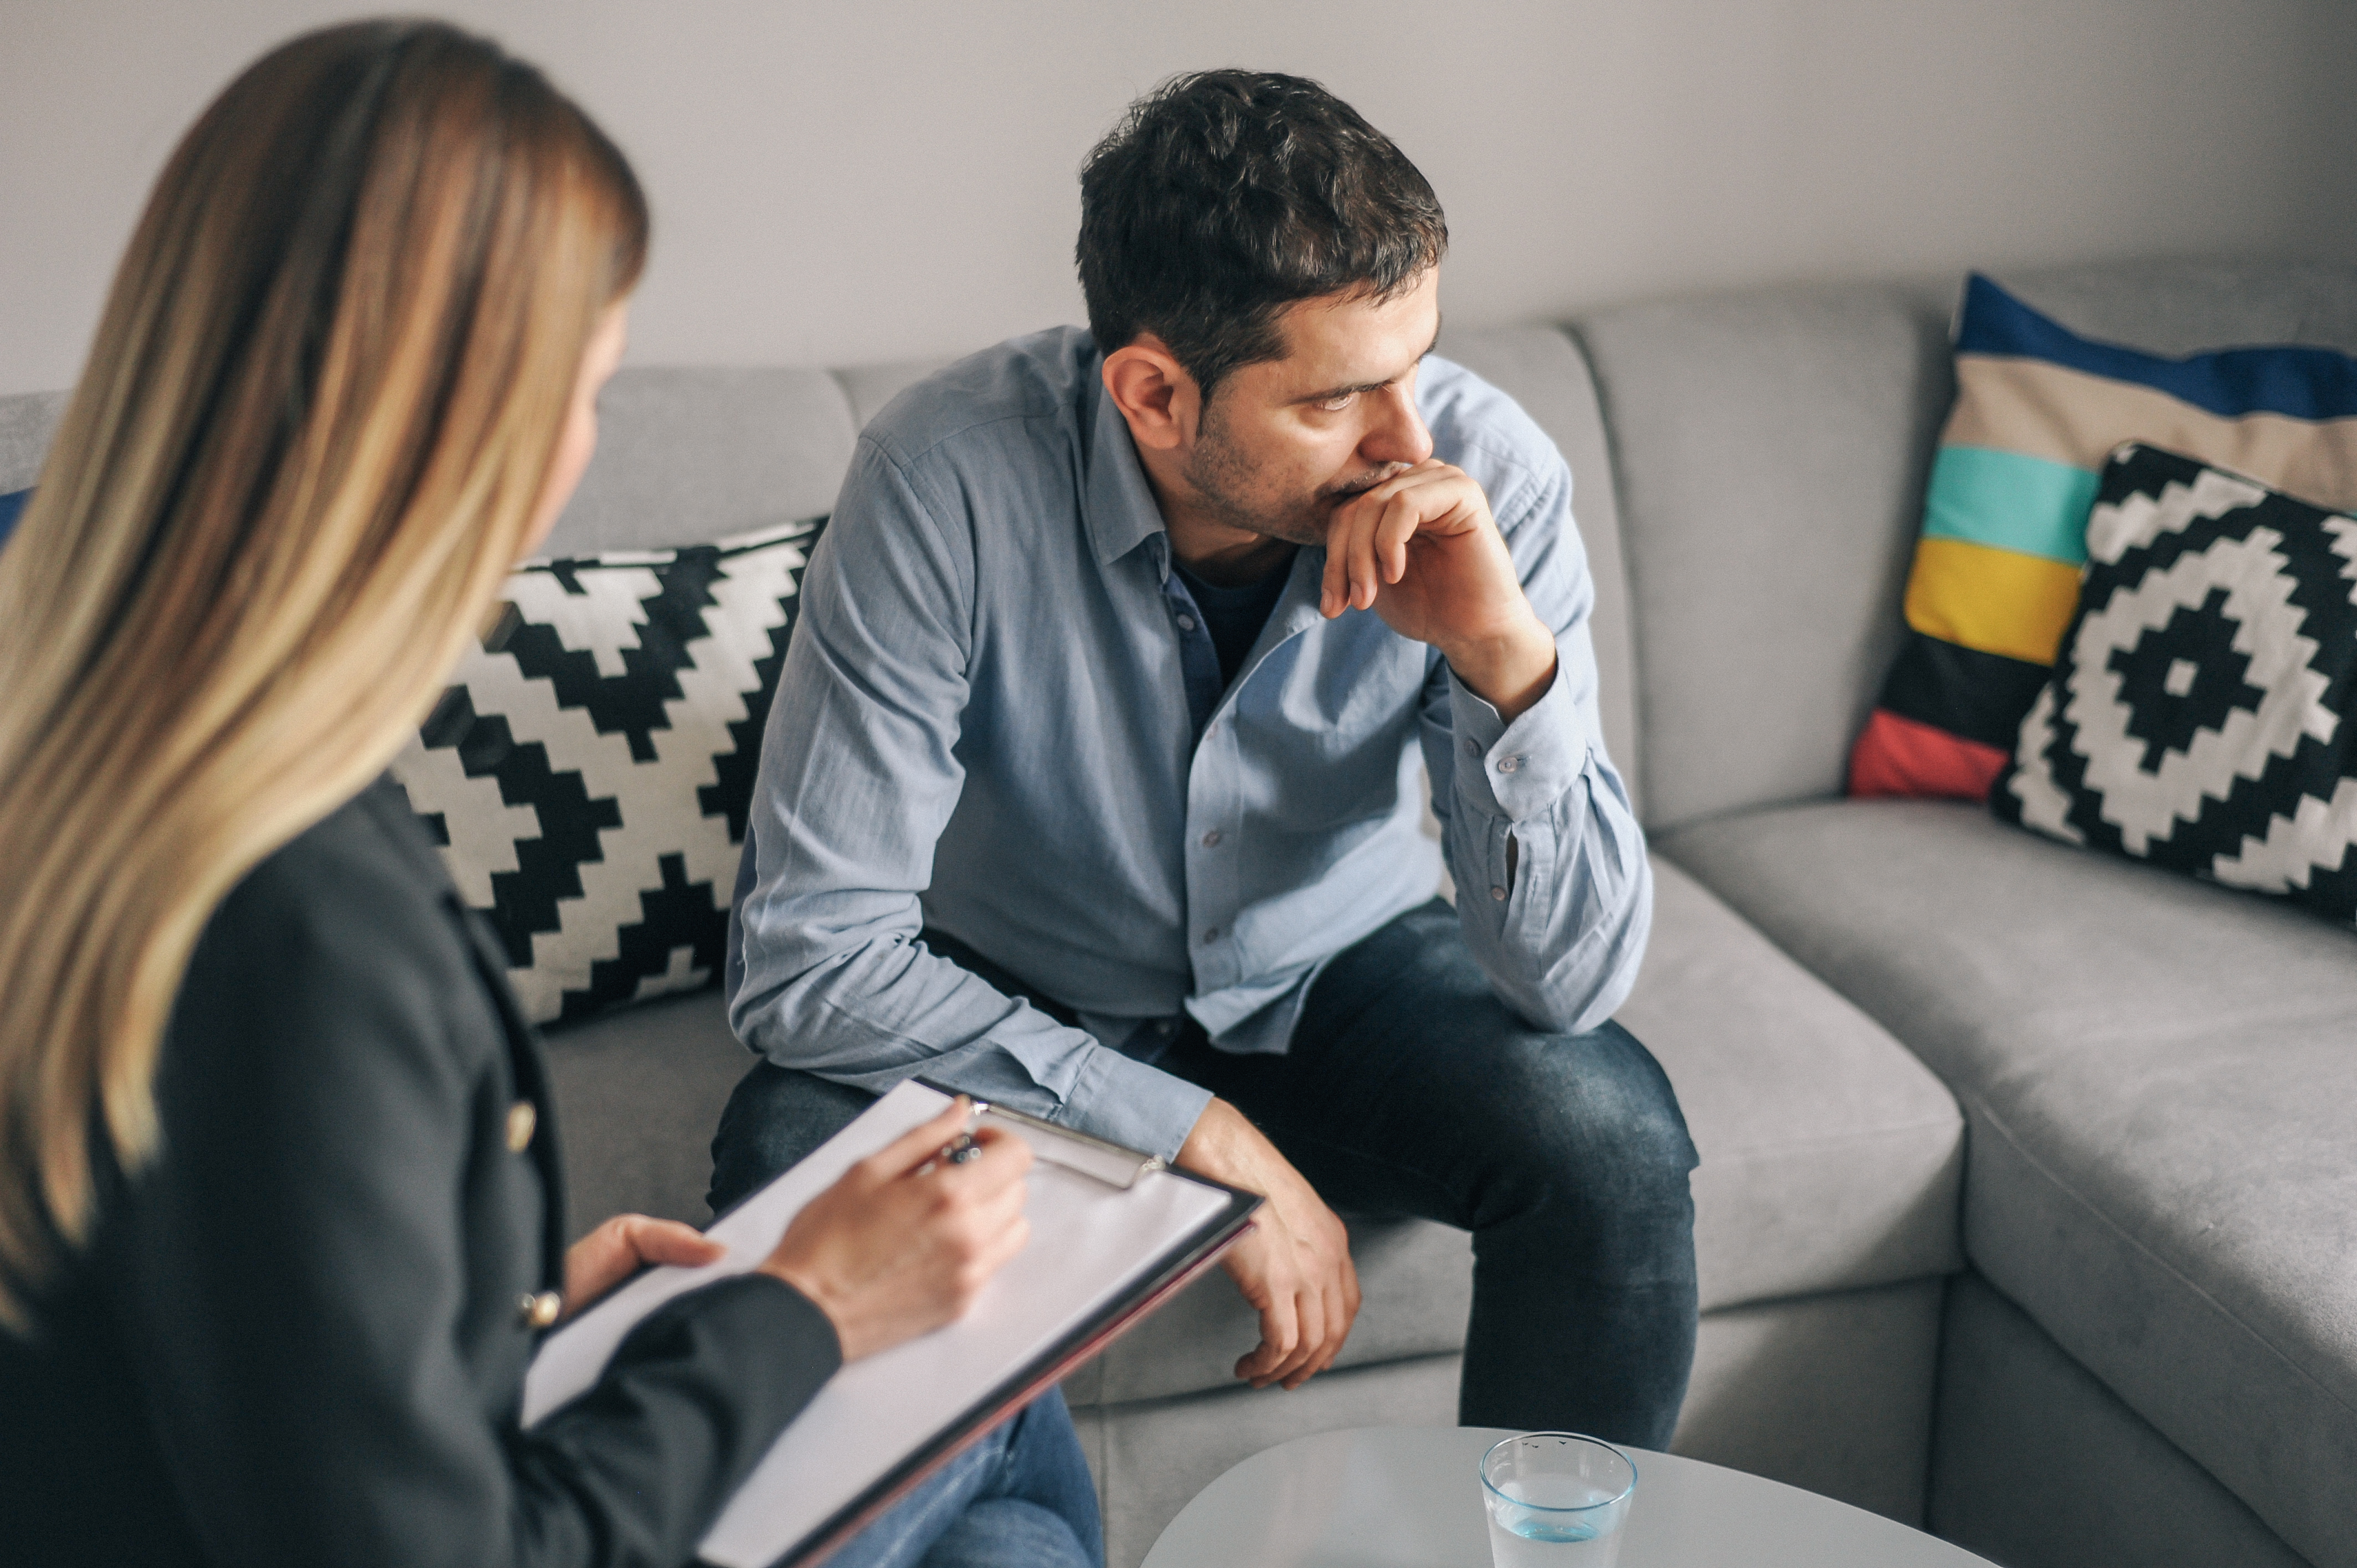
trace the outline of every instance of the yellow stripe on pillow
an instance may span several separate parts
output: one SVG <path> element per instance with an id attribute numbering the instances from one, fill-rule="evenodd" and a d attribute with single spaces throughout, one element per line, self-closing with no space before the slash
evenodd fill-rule
<path id="1" fill-rule="evenodd" d="M 2330 510 L 2357 509 L 2357 417 L 2312 422 L 2267 412 L 2230 418 L 2193 406 L 2158 390 L 2030 359 L 1962 354 L 1957 358 L 1958 398 L 1941 443 L 1944 446 L 1994 448 L 2099 472 L 2112 448 L 2131 438 L 2249 477 Z"/>
<path id="2" fill-rule="evenodd" d="M 1925 537 L 1919 543 L 1904 604 L 1906 622 L 1916 631 L 1961 647 L 2037 664 L 2050 665 L 2076 605 L 2081 579 L 2080 569 L 2040 557 L 1947 538 Z"/>

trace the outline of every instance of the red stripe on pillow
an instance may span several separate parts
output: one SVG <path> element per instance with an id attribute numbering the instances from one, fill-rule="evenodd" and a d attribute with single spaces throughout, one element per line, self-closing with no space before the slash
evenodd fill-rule
<path id="1" fill-rule="evenodd" d="M 1882 709 L 1876 709 L 1854 748 L 1847 790 L 1852 797 L 1936 797 L 1984 801 L 2008 758 L 2007 753 Z"/>

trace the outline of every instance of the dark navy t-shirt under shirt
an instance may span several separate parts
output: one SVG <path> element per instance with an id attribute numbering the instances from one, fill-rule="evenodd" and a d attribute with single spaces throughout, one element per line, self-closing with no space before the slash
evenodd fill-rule
<path id="1" fill-rule="evenodd" d="M 1232 683 L 1281 596 L 1291 573 L 1292 556 L 1256 581 L 1238 587 L 1218 587 L 1207 583 L 1180 564 L 1175 567 L 1205 620 L 1218 659 L 1223 688 Z"/>

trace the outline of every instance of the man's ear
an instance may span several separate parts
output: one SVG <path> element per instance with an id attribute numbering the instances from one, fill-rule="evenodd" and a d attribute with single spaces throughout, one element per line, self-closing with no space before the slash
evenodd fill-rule
<path id="1" fill-rule="evenodd" d="M 1103 382 L 1114 403 L 1125 418 L 1137 446 L 1147 450 L 1171 451 L 1191 443 L 1200 421 L 1200 401 L 1196 383 L 1156 335 L 1143 332 L 1129 343 L 1107 355 L 1103 367 Z"/>

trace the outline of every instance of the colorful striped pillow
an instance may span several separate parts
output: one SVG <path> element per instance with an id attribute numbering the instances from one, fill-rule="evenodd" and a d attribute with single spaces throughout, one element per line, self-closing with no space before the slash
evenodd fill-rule
<path id="1" fill-rule="evenodd" d="M 2176 360 L 2079 338 L 1975 274 L 1968 282 L 1956 335 L 1957 396 L 1932 467 L 1921 533 L 1905 599 L 1906 639 L 1850 762 L 1852 796 L 1940 796 L 1981 800 L 2011 755 L 2022 720 L 2044 682 L 2079 597 L 2087 521 L 2108 453 L 2131 439 L 2170 448 L 2339 511 L 2357 507 L 2357 359 L 2330 349 L 2299 347 L 2235 348 Z"/>

